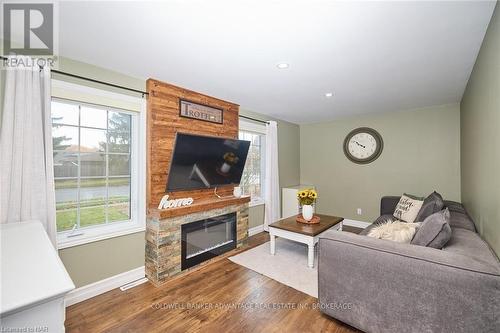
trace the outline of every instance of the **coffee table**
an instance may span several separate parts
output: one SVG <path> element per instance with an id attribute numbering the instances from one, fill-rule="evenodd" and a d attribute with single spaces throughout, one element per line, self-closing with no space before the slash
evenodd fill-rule
<path id="1" fill-rule="evenodd" d="M 305 224 L 296 222 L 296 216 L 289 217 L 276 222 L 269 225 L 270 243 L 270 253 L 275 256 L 276 250 L 276 236 L 281 237 L 308 245 L 308 266 L 313 269 L 314 265 L 314 248 L 322 233 L 330 229 L 342 230 L 342 224 L 343 218 L 339 217 L 320 214 L 314 214 L 320 217 L 320 223 L 316 224 Z"/>

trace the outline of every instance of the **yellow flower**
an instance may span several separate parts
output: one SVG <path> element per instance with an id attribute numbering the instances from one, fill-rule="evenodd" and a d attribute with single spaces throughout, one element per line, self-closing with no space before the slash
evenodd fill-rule
<path id="1" fill-rule="evenodd" d="M 302 191 L 299 193 L 299 197 L 302 198 L 306 198 L 308 194 L 307 193 L 306 191 Z"/>
<path id="2" fill-rule="evenodd" d="M 312 192 L 309 192 L 308 196 L 309 198 L 316 199 L 317 197 L 317 193 L 314 191 L 310 191 Z"/>

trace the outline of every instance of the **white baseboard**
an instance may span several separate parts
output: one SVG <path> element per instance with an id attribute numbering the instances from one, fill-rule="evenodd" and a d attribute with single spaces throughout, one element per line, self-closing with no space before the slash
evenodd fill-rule
<path id="1" fill-rule="evenodd" d="M 343 221 L 343 225 L 356 227 L 359 228 L 363 228 L 363 229 L 369 226 L 371 223 L 360 221 L 348 219 L 344 219 Z"/>
<path id="2" fill-rule="evenodd" d="M 264 231 L 264 226 L 263 224 L 252 228 L 249 228 L 248 232 L 248 236 L 252 236 L 259 233 Z"/>
<path id="3" fill-rule="evenodd" d="M 96 282 L 91 284 L 80 287 L 68 293 L 65 298 L 65 303 L 66 307 L 70 306 L 101 294 L 131 282 L 141 279 L 145 278 L 145 270 L 144 265 L 135 269 L 110 277 Z"/>

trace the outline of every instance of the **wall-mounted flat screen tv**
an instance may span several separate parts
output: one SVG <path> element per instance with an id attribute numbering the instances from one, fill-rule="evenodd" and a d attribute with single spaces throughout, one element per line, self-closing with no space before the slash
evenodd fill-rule
<path id="1" fill-rule="evenodd" d="M 250 144 L 250 141 L 204 136 L 177 133 L 172 158 L 166 189 L 166 191 L 187 190 L 209 188 L 232 184 L 237 185 L 240 183 L 248 152 Z"/>

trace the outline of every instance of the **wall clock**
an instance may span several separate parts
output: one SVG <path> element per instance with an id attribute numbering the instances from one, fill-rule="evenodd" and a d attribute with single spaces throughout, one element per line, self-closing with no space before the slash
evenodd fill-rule
<path id="1" fill-rule="evenodd" d="M 345 156 L 354 163 L 363 164 L 371 163 L 379 157 L 383 149 L 383 141 L 381 135 L 374 129 L 366 127 L 362 127 L 353 130 L 346 136 L 343 147 Z"/>

